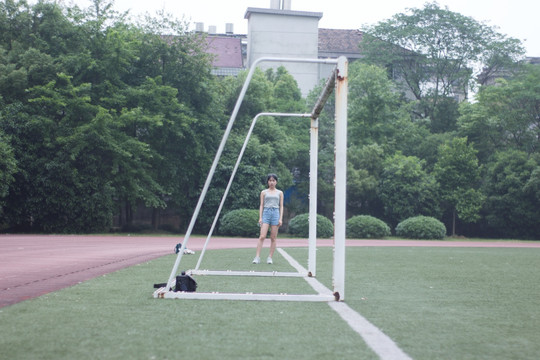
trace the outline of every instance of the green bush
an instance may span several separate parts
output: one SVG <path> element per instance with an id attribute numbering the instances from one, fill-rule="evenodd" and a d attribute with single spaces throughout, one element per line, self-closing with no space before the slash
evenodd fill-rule
<path id="1" fill-rule="evenodd" d="M 309 237 L 309 213 L 298 215 L 291 219 L 289 223 L 289 233 L 296 236 L 303 237 Z M 327 218 L 321 215 L 317 215 L 317 238 L 328 238 L 333 236 L 333 225 L 331 221 Z"/>
<path id="2" fill-rule="evenodd" d="M 358 215 L 351 218 L 347 220 L 346 225 L 346 232 L 348 238 L 367 238 L 371 239 L 376 238 L 383 238 L 391 234 L 390 227 L 383 221 L 372 216 L 366 215 Z"/>
<path id="3" fill-rule="evenodd" d="M 259 233 L 259 228 L 258 224 L 259 216 L 259 211 L 254 209 L 236 209 L 238 210 L 233 210 L 223 215 L 220 222 L 219 233 L 225 235 L 251 237 L 258 237 Z"/>
<path id="4" fill-rule="evenodd" d="M 415 239 L 443 239 L 446 234 L 446 229 L 443 223 L 433 217 L 421 216 L 415 216 L 407 219 L 399 223 L 396 228 L 396 235 L 400 237 Z"/>

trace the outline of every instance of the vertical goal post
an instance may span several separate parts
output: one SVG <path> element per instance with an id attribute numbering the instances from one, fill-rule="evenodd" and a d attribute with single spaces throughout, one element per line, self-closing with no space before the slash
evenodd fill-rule
<path id="1" fill-rule="evenodd" d="M 337 59 L 268 58 L 260 58 L 256 60 L 249 71 L 230 118 L 212 164 L 173 267 L 165 288 L 158 289 L 154 293 L 155 298 L 215 299 L 262 300 L 323 301 L 338 300 L 344 300 L 345 249 L 346 176 L 347 124 L 348 62 L 344 56 Z M 336 66 L 327 81 L 313 109 L 310 114 L 260 113 L 253 120 L 238 158 L 207 238 L 195 270 L 191 273 L 213 274 L 207 270 L 199 271 L 199 266 L 215 226 L 238 167 L 256 122 L 260 116 L 311 117 L 310 154 L 310 184 L 309 207 L 309 248 L 308 273 L 296 276 L 314 276 L 316 272 L 316 227 L 318 140 L 318 118 L 329 96 L 335 88 L 336 93 L 335 132 L 335 180 L 334 231 L 333 290 L 333 297 L 326 294 L 312 295 L 292 295 L 288 296 L 263 294 L 242 294 L 194 293 L 175 292 L 169 291 L 173 287 L 180 263 L 220 158 L 233 125 L 256 68 L 262 62 L 282 62 L 335 64 Z M 219 275 L 237 275 L 241 272 L 219 272 Z M 274 272 L 269 274 L 254 274 L 265 276 L 280 276 Z M 295 274 L 283 273 L 283 276 L 295 276 Z"/>

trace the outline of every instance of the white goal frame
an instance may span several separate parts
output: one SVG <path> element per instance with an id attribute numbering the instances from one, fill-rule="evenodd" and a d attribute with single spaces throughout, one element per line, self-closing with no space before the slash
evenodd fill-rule
<path id="1" fill-rule="evenodd" d="M 345 271 L 345 225 L 346 203 L 347 127 L 348 63 L 345 57 L 334 59 L 268 58 L 261 58 L 255 61 L 250 70 L 240 93 L 206 180 L 166 286 L 156 290 L 153 296 L 159 298 L 203 299 L 296 301 L 328 301 L 345 299 L 344 283 Z M 221 271 L 199 270 L 200 263 L 217 222 L 236 172 L 256 122 L 260 116 L 291 117 L 311 118 L 310 145 L 310 183 L 309 206 L 309 255 L 307 272 L 301 273 L 238 271 Z M 335 67 L 327 81 L 311 113 L 307 114 L 277 113 L 261 113 L 254 117 L 217 212 L 195 269 L 186 273 L 194 275 L 272 276 L 297 277 L 310 277 L 316 275 L 316 227 L 317 205 L 318 127 L 318 118 L 329 96 L 335 88 L 335 174 L 334 235 L 333 284 L 333 294 L 297 295 L 279 294 L 227 293 L 176 292 L 169 290 L 174 287 L 179 266 L 218 163 L 242 102 L 257 66 L 262 62 L 281 62 L 335 64 Z"/>

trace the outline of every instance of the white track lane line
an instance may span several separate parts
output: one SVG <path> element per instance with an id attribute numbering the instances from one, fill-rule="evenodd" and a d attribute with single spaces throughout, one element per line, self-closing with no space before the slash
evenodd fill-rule
<path id="1" fill-rule="evenodd" d="M 359 334 L 370 348 L 383 360 L 413 360 L 408 355 L 399 348 L 397 344 L 379 329 L 345 303 L 336 301 L 327 303 L 335 311 L 348 323 L 351 328 Z M 314 290 L 321 294 L 332 294 L 332 291 L 326 287 L 316 279 L 312 277 L 305 277 L 306 281 L 312 286 Z M 299 272 L 305 273 L 308 271 L 286 252 L 281 248 L 277 248 L 278 252 Z"/>

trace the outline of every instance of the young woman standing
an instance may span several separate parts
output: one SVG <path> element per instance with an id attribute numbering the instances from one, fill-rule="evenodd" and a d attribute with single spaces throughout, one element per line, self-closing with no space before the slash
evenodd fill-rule
<path id="1" fill-rule="evenodd" d="M 283 212 L 283 192 L 276 188 L 278 178 L 276 174 L 269 174 L 267 177 L 267 181 L 268 189 L 263 190 L 260 195 L 259 219 L 260 233 L 255 257 L 253 261 L 254 264 L 260 264 L 260 254 L 269 228 L 271 229 L 270 238 L 271 242 L 269 255 L 267 259 L 268 265 L 273 263 L 272 259 L 276 246 L 276 240 L 279 228 L 282 224 Z"/>

